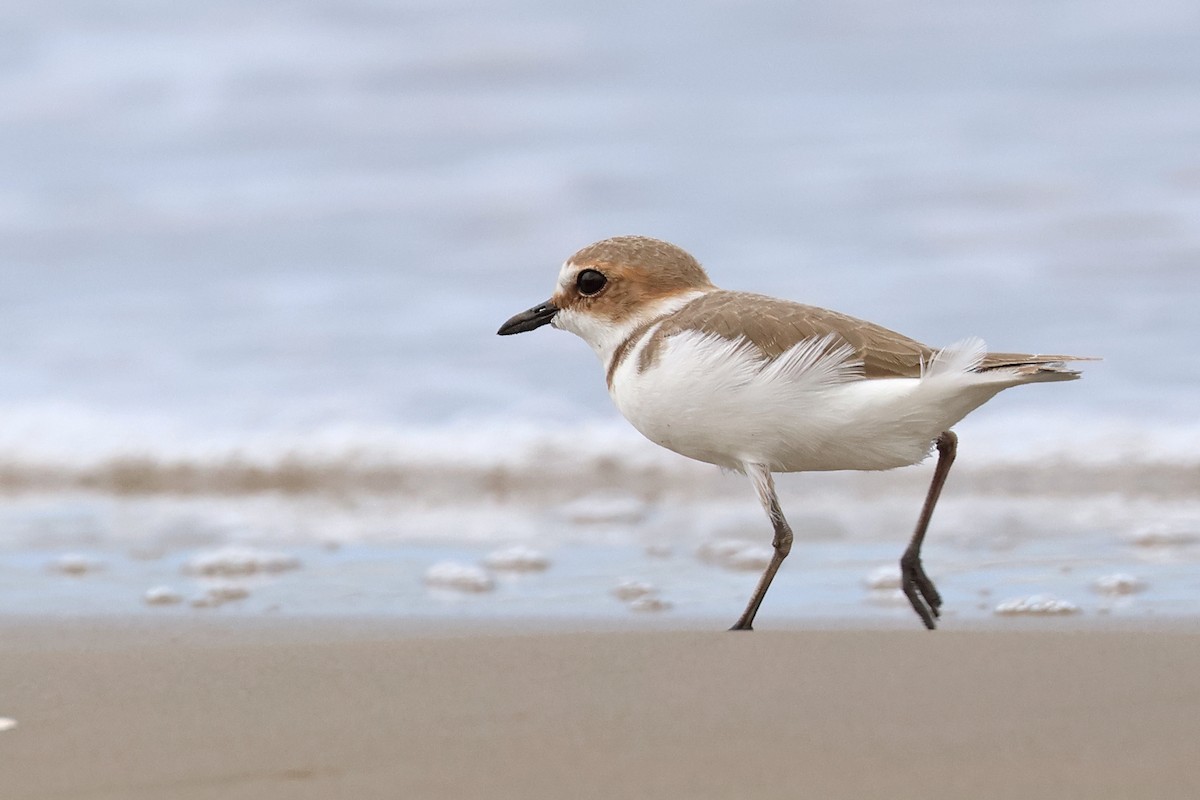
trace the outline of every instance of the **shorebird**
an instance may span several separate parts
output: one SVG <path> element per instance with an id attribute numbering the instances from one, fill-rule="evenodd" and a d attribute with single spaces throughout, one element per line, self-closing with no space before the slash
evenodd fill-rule
<path id="1" fill-rule="evenodd" d="M 921 551 L 928 525 L 956 455 L 957 436 L 950 428 L 1003 389 L 1023 384 L 1074 380 L 1081 374 L 1065 365 L 1083 357 L 988 352 L 981 339 L 971 338 L 938 350 L 882 326 L 833 311 L 762 295 L 718 289 L 695 258 L 674 244 L 638 235 L 602 240 L 578 251 L 562 265 L 552 298 L 507 320 L 498 331 L 501 336 L 531 331 L 547 324 L 577 334 L 595 351 L 605 370 L 609 393 L 622 415 L 648 439 L 679 454 L 747 475 L 773 527 L 773 555 L 745 609 L 730 630 L 749 630 L 774 577 L 792 547 L 793 533 L 779 504 L 773 472 L 891 469 L 923 462 L 935 449 L 938 455 L 933 477 L 908 545 L 900 560 L 902 590 L 927 629 L 935 629 L 943 600 L 923 567 Z"/>

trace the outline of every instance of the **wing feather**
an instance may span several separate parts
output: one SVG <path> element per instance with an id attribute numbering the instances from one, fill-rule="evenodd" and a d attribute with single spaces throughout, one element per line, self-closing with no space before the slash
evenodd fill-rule
<path id="1" fill-rule="evenodd" d="M 1065 367 L 1066 362 L 1096 359 L 1063 355 L 1040 355 L 1009 353 L 984 353 L 982 341 L 972 339 L 941 351 L 879 325 L 823 308 L 750 293 L 720 290 L 706 293 L 661 321 L 639 356 L 641 371 L 653 364 L 664 341 L 684 331 L 696 331 L 734 342 L 751 344 L 769 360 L 799 356 L 792 348 L 804 342 L 821 342 L 820 349 L 807 351 L 810 358 L 829 353 L 832 349 L 847 346 L 860 375 L 866 378 L 921 378 L 937 361 L 963 363 L 965 371 L 984 372 L 1009 370 L 1041 380 L 1056 380 L 1077 377 L 1079 373 Z M 961 358 L 964 353 L 970 354 L 969 364 Z M 753 306 L 753 313 L 747 313 L 747 305 Z"/>
<path id="2" fill-rule="evenodd" d="M 748 341 L 772 361 L 784 355 L 799 343 L 812 340 L 824 340 L 829 347 L 845 343 L 853 352 L 854 359 L 862 364 L 862 376 L 869 378 L 892 377 L 920 377 L 923 363 L 928 363 L 936 354 L 935 349 L 878 325 L 830 310 L 760 295 L 720 290 L 705 294 L 664 320 L 642 354 L 643 364 L 653 363 L 658 348 L 667 338 L 687 330 L 698 330 L 732 341 Z M 753 303 L 754 314 L 746 313 L 746 302 Z"/>

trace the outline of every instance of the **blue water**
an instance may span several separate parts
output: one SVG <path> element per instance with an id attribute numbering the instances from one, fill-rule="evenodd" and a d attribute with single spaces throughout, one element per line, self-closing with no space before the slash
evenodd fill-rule
<path id="1" fill-rule="evenodd" d="M 570 420 L 612 414 L 588 350 L 561 333 L 507 341 L 491 336 L 500 321 L 548 295 L 558 263 L 580 246 L 609 234 L 639 232 L 673 240 L 696 252 L 719 284 L 786 296 L 874 319 L 938 345 L 979 334 L 997 348 L 1105 355 L 1068 397 L 1014 396 L 1004 402 L 1013 411 L 1052 405 L 1160 424 L 1193 415 L 1200 365 L 1177 350 L 1200 337 L 1200 85 L 1200 17 L 1188 3 L 962 3 L 927 14 L 885 3 L 636 4 L 474 3 L 209 3 L 190 6 L 70 0 L 24 9 L 6 23 L 0 87 L 0 408 L 21 419 L 41 408 L 29 439 L 84 416 L 100 428 L 162 417 L 184 438 L 271 428 L 294 433 L 350 420 L 409 427 L 512 418 Z"/>
<path id="2" fill-rule="evenodd" d="M 987 516 L 983 533 L 1032 544 L 1048 525 L 1105 549 L 1144 524 L 1192 525 L 1200 516 L 1200 488 L 1188 489 L 1199 443 L 1200 360 L 1190 356 L 1200 330 L 1200 14 L 1191 2 L 963 2 L 928 10 L 882 2 L 753 3 L 345 2 L 166 4 L 61 0 L 10 9 L 0 29 L 0 469 L 0 543 L 23 559 L 37 546 L 122 548 L 181 526 L 215 532 L 213 540 L 506 542 L 547 535 L 544 510 L 613 486 L 685 520 L 698 473 L 631 435 L 609 404 L 598 365 L 584 344 L 556 330 L 505 340 L 493 335 L 501 320 L 547 297 L 560 262 L 580 246 L 612 234 L 639 233 L 670 239 L 696 253 L 719 285 L 783 296 L 869 318 L 938 346 L 977 334 L 996 349 L 1103 355 L 1079 383 L 1009 392 L 963 424 L 962 497 L 990 497 L 989 464 L 1028 464 L 1032 493 L 1055 497 L 1058 476 L 1100 460 L 1130 490 Z M 876 529 L 857 512 L 858 483 L 821 483 L 821 512 L 847 530 Z M 1141 463 L 1176 465 L 1169 492 L 1153 496 L 1136 487 Z M 732 476 L 714 483 L 713 504 L 759 514 Z M 401 498 L 382 510 L 350 490 L 364 474 Z M 254 494 L 261 481 L 226 469 L 248 464 L 275 475 L 270 503 Z M 906 514 L 923 489 L 913 478 L 894 504 Z M 798 482 L 784 506 L 803 507 L 808 484 Z M 121 470 L 132 458 L 150 478 L 140 483 Z M 294 468 L 317 476 L 300 488 L 286 481 Z M 852 537 L 841 557 L 866 564 Z"/>

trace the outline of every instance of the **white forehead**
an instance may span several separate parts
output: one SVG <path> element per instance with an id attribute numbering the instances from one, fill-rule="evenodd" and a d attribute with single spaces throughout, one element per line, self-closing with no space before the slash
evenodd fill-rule
<path id="1" fill-rule="evenodd" d="M 565 290 L 573 286 L 579 268 L 570 260 L 566 260 L 561 266 L 557 281 L 558 288 Z"/>

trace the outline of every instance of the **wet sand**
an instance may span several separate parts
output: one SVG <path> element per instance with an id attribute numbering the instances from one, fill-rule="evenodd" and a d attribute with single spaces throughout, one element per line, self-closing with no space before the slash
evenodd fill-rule
<path id="1" fill-rule="evenodd" d="M 620 629 L 570 632 L 566 626 L 437 631 L 407 622 L 263 620 L 55 622 L 0 621 L 0 715 L 18 723 L 0 734 L 0 797 L 27 798 L 498 798 L 1180 798 L 1200 794 L 1200 636 L 1190 629 L 1142 631 L 1081 629 L 938 631 L 823 630 L 726 632 Z"/>

